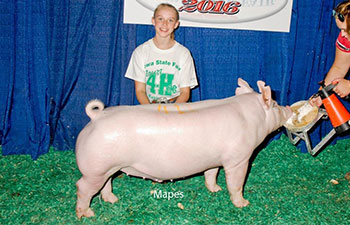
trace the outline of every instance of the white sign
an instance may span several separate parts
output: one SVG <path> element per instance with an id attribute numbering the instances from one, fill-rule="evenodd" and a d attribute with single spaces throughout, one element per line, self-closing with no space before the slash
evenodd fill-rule
<path id="1" fill-rule="evenodd" d="M 291 15 L 293 0 L 248 0 L 226 1 L 204 0 L 124 0 L 124 23 L 141 24 L 151 24 L 154 9 L 161 3 L 168 3 L 174 5 L 178 10 L 180 14 L 180 26 L 235 29 L 254 30 L 276 31 L 281 32 L 289 32 L 290 28 Z"/>

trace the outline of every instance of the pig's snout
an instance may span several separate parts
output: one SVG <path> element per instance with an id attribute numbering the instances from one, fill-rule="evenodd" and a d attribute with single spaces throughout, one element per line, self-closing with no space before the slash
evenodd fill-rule
<path id="1" fill-rule="evenodd" d="M 287 105 L 285 108 L 289 111 L 288 112 L 287 117 L 290 118 L 291 117 L 293 113 L 291 107 Z"/>
<path id="2" fill-rule="evenodd" d="M 284 116 L 286 121 L 287 120 L 293 115 L 293 113 L 291 107 L 287 105 L 288 106 L 282 107 Z"/>

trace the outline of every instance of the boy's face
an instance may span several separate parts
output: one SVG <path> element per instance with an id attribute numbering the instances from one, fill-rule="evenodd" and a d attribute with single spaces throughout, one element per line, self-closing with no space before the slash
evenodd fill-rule
<path id="1" fill-rule="evenodd" d="M 170 36 L 177 27 L 178 27 L 179 23 L 176 16 L 176 12 L 172 9 L 168 7 L 162 7 L 157 10 L 155 17 L 152 18 L 152 24 L 154 25 L 156 32 L 157 35 L 164 38 Z"/>
<path id="2" fill-rule="evenodd" d="M 346 31 L 347 25 L 347 21 L 346 19 L 348 18 L 345 18 L 344 22 L 341 22 L 337 17 L 336 20 L 335 19 L 337 27 L 341 30 L 341 35 L 346 38 L 350 41 L 350 36 Z"/>

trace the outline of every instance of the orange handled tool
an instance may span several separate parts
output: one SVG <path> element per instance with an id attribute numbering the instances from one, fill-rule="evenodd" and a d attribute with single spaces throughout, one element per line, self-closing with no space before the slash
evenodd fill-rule
<path id="1" fill-rule="evenodd" d="M 321 97 L 323 105 L 324 105 L 326 111 L 337 134 L 343 133 L 349 129 L 350 129 L 349 121 L 350 119 L 350 114 L 334 93 L 333 88 L 338 84 L 336 83 L 332 83 L 319 90 L 317 94 Z"/>

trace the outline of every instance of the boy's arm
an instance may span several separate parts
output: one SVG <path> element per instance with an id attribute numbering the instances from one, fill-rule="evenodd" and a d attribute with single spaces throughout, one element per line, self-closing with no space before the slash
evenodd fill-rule
<path id="1" fill-rule="evenodd" d="M 190 87 L 183 87 L 185 88 L 180 88 L 180 94 L 177 98 L 175 102 L 176 103 L 184 103 L 188 101 L 190 96 Z"/>
<path id="2" fill-rule="evenodd" d="M 138 100 L 140 104 L 150 104 L 150 102 L 146 94 L 146 84 L 138 81 L 135 81 L 135 89 L 137 100 Z"/>
<path id="3" fill-rule="evenodd" d="M 327 74 L 326 78 L 325 79 L 325 85 L 326 85 L 330 84 L 333 80 L 338 79 L 344 78 L 347 73 L 349 69 L 350 61 L 350 53 L 343 52 L 337 48 L 336 47 L 336 52 L 335 59 L 332 66 Z"/>
<path id="4" fill-rule="evenodd" d="M 344 97 L 350 93 L 350 81 L 345 79 L 344 78 L 348 71 L 350 66 L 350 53 L 343 52 L 337 48 L 336 49 L 336 54 L 334 62 L 325 79 L 325 85 L 327 85 L 333 81 L 337 81 L 338 85 L 333 89 L 340 97 Z"/>

